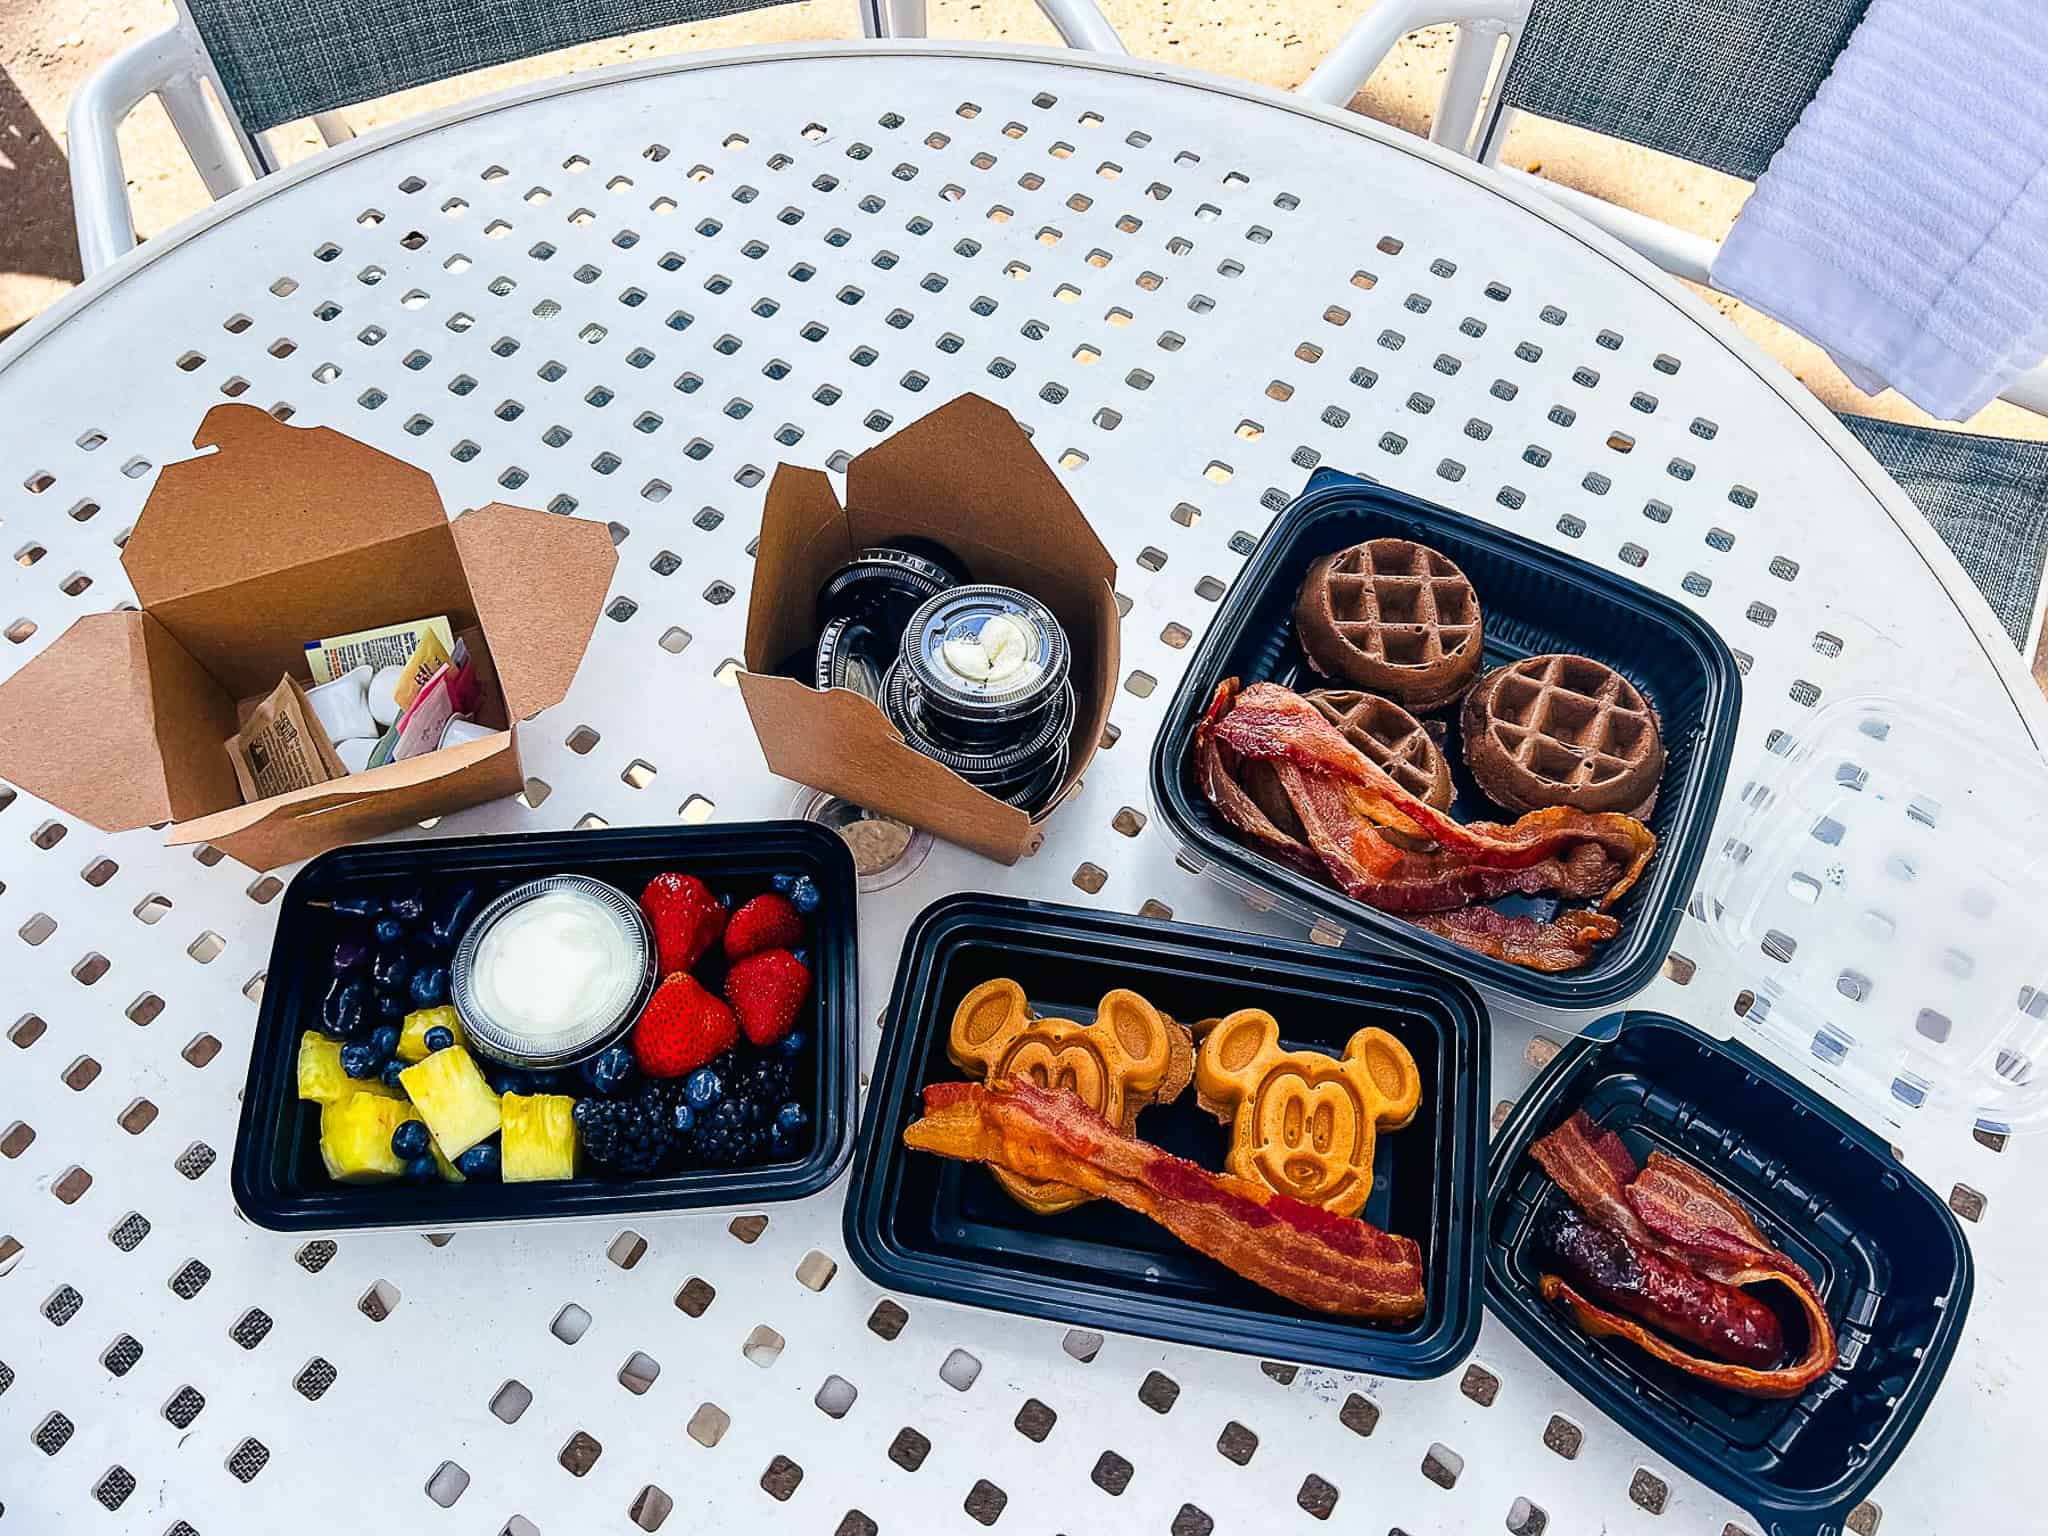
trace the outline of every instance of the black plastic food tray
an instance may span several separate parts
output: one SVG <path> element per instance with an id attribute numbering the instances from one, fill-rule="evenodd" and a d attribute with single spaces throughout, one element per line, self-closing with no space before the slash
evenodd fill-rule
<path id="1" fill-rule="evenodd" d="M 1833 1536 L 1908 1441 L 1940 1384 L 1963 1329 L 1973 1287 L 1973 1264 L 1959 1224 L 1940 1198 L 1899 1163 L 1876 1136 L 1739 1044 L 1717 1041 L 1665 1015 L 1635 1012 L 1610 1017 L 1561 1053 L 1525 1095 L 1494 1141 L 1489 1184 L 1491 1215 L 1485 1262 L 1487 1304 L 1536 1355 L 1628 1432 L 1764 1522 L 1768 1536 Z M 1540 1217 L 1565 1197 L 1527 1154 L 1530 1145 L 1577 1109 L 1621 1136 L 1639 1163 L 1658 1148 L 1702 1168 L 1743 1202 L 1771 1242 L 1811 1274 L 1837 1330 L 1840 1364 L 1796 1400 L 1764 1401 L 1703 1384 L 1620 1340 L 1593 1341 L 1537 1292 L 1541 1264 L 1531 1234 Z"/>
<path id="2" fill-rule="evenodd" d="M 815 1193 L 842 1172 L 852 1148 L 858 1031 L 855 870 L 846 845 L 828 829 L 802 820 L 690 828 L 605 830 L 358 845 L 332 850 L 309 863 L 284 892 L 257 1024 L 231 1173 L 234 1198 L 247 1218 L 272 1231 L 328 1231 L 388 1227 L 441 1229 L 470 1224 L 787 1201 Z M 576 873 L 608 881 L 635 898 L 651 876 L 669 869 L 693 874 L 741 899 L 768 888 L 775 873 L 810 875 L 824 898 L 807 925 L 814 993 L 798 1026 L 813 1033 L 810 1072 L 811 1149 L 802 1159 L 734 1169 L 696 1169 L 650 1178 L 581 1177 L 566 1182 L 339 1185 L 327 1177 L 318 1152 L 319 1106 L 296 1097 L 296 1057 L 300 1034 L 317 1021 L 336 924 L 324 903 L 338 896 L 463 879 L 477 882 L 485 904 L 499 891 L 541 874 Z"/>
<path id="3" fill-rule="evenodd" d="M 1254 885 L 1289 899 L 1306 922 L 1323 915 L 1343 928 L 1465 974 L 1490 990 L 1542 1007 L 1582 1010 L 1609 1006 L 1640 991 L 1661 965 L 1697 875 L 1723 788 L 1739 711 L 1740 675 L 1730 650 L 1699 616 L 1657 593 L 1525 539 L 1365 479 L 1322 469 L 1266 534 L 1193 657 L 1155 745 L 1151 771 L 1154 800 L 1182 848 L 1241 887 Z M 1647 694 L 1659 714 L 1668 761 L 1650 823 L 1660 845 L 1643 878 L 1615 909 L 1623 930 L 1581 970 L 1551 976 L 1482 956 L 1346 896 L 1338 888 L 1250 849 L 1203 797 L 1193 771 L 1193 732 L 1221 680 L 1272 681 L 1303 689 L 1327 685 L 1307 667 L 1291 619 L 1300 583 L 1316 558 L 1366 540 L 1389 536 L 1413 539 L 1450 557 L 1473 583 L 1485 618 L 1484 667 L 1560 650 L 1590 656 L 1620 671 Z M 1511 820 L 1484 797 L 1464 767 L 1455 707 L 1444 717 L 1459 819 Z M 1501 910 L 1550 917 L 1561 904 L 1554 898 L 1509 897 L 1493 904 Z"/>
<path id="4" fill-rule="evenodd" d="M 1482 1003 L 1456 978 L 1361 954 L 1129 916 L 985 896 L 954 896 L 927 908 L 908 934 L 871 1082 L 844 1225 L 849 1254 L 868 1277 L 889 1288 L 1041 1318 L 1396 1377 L 1429 1377 L 1448 1371 L 1470 1351 L 1479 1329 L 1479 1188 L 1488 1097 L 1488 1040 Z M 1013 1203 L 986 1168 L 906 1150 L 901 1133 L 921 1112 L 924 1085 L 963 1077 L 947 1056 L 946 1037 L 957 1004 L 974 985 L 1002 975 L 1019 981 L 1039 1015 L 1090 1019 L 1105 992 L 1127 986 L 1179 1021 L 1201 1020 L 1253 1005 L 1273 1013 L 1287 1045 L 1339 1051 L 1354 1031 L 1371 1023 L 1392 1031 L 1414 1055 L 1422 1077 L 1422 1105 L 1409 1127 L 1380 1135 L 1365 1220 L 1418 1241 L 1426 1269 L 1427 1310 L 1414 1325 L 1392 1326 L 1317 1315 L 1258 1288 L 1140 1216 L 1102 1199 L 1048 1218 Z M 1138 1136 L 1212 1169 L 1222 1168 L 1226 1128 L 1196 1106 L 1192 1084 L 1175 1102 L 1141 1112 Z"/>

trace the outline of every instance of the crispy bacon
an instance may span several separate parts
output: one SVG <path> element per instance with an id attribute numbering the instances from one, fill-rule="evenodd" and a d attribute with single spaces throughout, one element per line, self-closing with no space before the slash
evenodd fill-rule
<path id="1" fill-rule="evenodd" d="M 1750 1396 L 1785 1399 L 1799 1394 L 1835 1366 L 1838 1352 L 1832 1322 L 1809 1275 L 1791 1259 L 1773 1248 L 1741 1204 L 1701 1171 L 1660 1151 L 1652 1154 L 1641 1172 L 1616 1134 L 1598 1130 L 1581 1109 L 1530 1148 L 1534 1158 L 1587 1217 L 1642 1255 L 1681 1265 L 1719 1289 L 1699 1288 L 1680 1303 L 1694 1308 L 1676 1331 L 1686 1338 L 1739 1336 L 1744 1329 L 1731 1295 L 1750 1305 L 1761 1305 L 1737 1289 L 1770 1281 L 1785 1286 L 1800 1304 L 1808 1323 L 1807 1348 L 1799 1360 L 1775 1369 L 1701 1358 L 1682 1350 L 1635 1319 L 1601 1307 L 1557 1274 L 1543 1274 L 1539 1286 L 1546 1300 L 1563 1300 L 1582 1329 L 1596 1337 L 1619 1336 L 1688 1374 Z M 1610 1292 L 1604 1299 L 1655 1322 L 1670 1324 L 1660 1305 Z"/>
<path id="2" fill-rule="evenodd" d="M 1065 1182 L 1111 1200 L 1159 1223 L 1184 1242 L 1268 1290 L 1316 1311 L 1390 1322 L 1412 1321 L 1426 1305 L 1420 1249 L 1412 1239 L 1385 1233 L 1353 1217 L 1340 1217 L 1248 1181 L 1211 1172 L 1115 1129 L 1075 1097 L 1011 1078 L 993 1089 L 974 1083 L 933 1083 L 924 1090 L 925 1115 L 903 1133 L 906 1146 L 943 1156 L 986 1163 L 1035 1179 Z"/>
<path id="3" fill-rule="evenodd" d="M 1594 945 L 1618 933 L 1618 923 L 1589 913 L 1567 913 L 1552 921 L 1465 916 L 1471 906 L 1511 894 L 1551 892 L 1609 907 L 1634 884 L 1657 846 L 1654 835 L 1634 817 L 1556 807 L 1530 813 L 1512 824 L 1460 823 L 1403 789 L 1298 695 L 1269 682 L 1241 689 L 1234 678 L 1221 684 L 1195 735 L 1197 781 L 1229 824 L 1268 854 L 1335 882 L 1347 895 L 1383 910 L 1406 915 L 1450 913 L 1454 918 L 1421 925 L 1469 948 L 1536 970 L 1559 971 L 1583 966 Z"/>
<path id="4" fill-rule="evenodd" d="M 1481 905 L 1440 913 L 1417 914 L 1410 921 L 1468 949 L 1529 969 L 1552 973 L 1573 970 L 1586 964 L 1595 945 L 1615 937 L 1621 926 L 1610 914 L 1579 910 L 1564 911 L 1548 921 L 1526 916 L 1507 916 Z"/>

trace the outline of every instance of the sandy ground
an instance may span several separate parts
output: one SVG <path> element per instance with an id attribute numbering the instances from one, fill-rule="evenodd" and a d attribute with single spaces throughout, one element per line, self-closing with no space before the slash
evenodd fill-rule
<path id="1" fill-rule="evenodd" d="M 64 118 L 73 92 L 101 63 L 135 41 L 171 24 L 169 0 L 0 0 L 0 337 L 16 327 L 79 280 L 65 153 Z M 1363 7 L 1354 0 L 1099 0 L 1133 53 L 1291 89 L 1302 81 Z M 1505 160 L 1703 235 L 1722 237 L 1748 191 L 1745 183 L 1653 153 L 1557 125 L 1524 119 L 1508 141 Z M 849 0 L 806 0 L 722 20 L 567 50 L 352 108 L 344 115 L 359 132 L 465 96 L 546 76 L 680 51 L 763 42 L 827 39 L 858 33 L 857 13 Z M 136 224 L 144 234 L 164 229 L 205 204 L 205 194 L 166 119 L 152 101 L 132 116 L 121 136 Z M 1449 53 L 1447 35 L 1424 32 L 1406 41 L 1353 105 L 1403 129 L 1424 132 Z M 1819 350 L 1739 305 L 1711 297 L 1833 408 L 1922 423 L 1929 419 L 1894 394 L 1871 400 L 1854 390 Z M 932 34 L 1052 43 L 1058 40 L 1029 0 L 931 0 Z M 1967 425 L 1994 435 L 2048 438 L 2048 419 L 1996 404 Z M 280 132 L 290 158 L 318 152 L 320 142 L 309 126 Z"/>

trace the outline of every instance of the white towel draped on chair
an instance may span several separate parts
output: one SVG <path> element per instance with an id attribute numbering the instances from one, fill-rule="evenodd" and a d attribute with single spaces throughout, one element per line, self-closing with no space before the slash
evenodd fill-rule
<path id="1" fill-rule="evenodd" d="M 1888 385 L 1939 418 L 1967 418 L 2048 354 L 2048 57 L 2041 0 L 1876 0 L 1760 181 L 1713 265 L 1713 285 L 1780 319 L 1825 347 L 1858 387 L 1875 394 Z"/>

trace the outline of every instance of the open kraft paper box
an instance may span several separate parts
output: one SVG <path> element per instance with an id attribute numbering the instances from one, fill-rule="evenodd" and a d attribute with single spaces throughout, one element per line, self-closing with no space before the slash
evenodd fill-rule
<path id="1" fill-rule="evenodd" d="M 1043 839 L 1042 821 L 1077 787 L 1100 743 L 1119 671 L 1119 644 L 1113 561 L 1053 472 L 1012 417 L 994 403 L 972 394 L 959 397 L 854 458 L 847 467 L 844 508 L 824 471 L 779 466 L 766 495 L 746 632 L 745 671 L 737 681 L 770 770 L 918 827 L 1008 865 L 1037 850 Z M 1051 607 L 1071 641 L 1077 710 L 1066 779 L 1036 818 L 991 796 L 909 747 L 874 703 L 850 689 L 819 690 L 772 670 L 814 642 L 816 595 L 828 576 L 862 549 L 904 535 L 921 535 L 948 547 L 967 564 L 973 581 L 1009 585 L 1031 593 Z"/>
<path id="2" fill-rule="evenodd" d="M 0 687 L 0 775 L 108 832 L 168 823 L 167 843 L 210 843 L 258 871 L 522 790 L 524 778 L 512 725 L 560 701 L 570 686 L 608 591 L 617 556 L 603 524 L 494 503 L 450 521 L 429 474 L 328 428 L 291 428 L 252 405 L 222 404 L 206 414 L 193 443 L 212 452 L 164 467 L 125 546 L 122 561 L 142 609 L 86 616 Z M 245 805 L 224 743 L 237 732 L 238 712 L 269 693 L 287 673 L 306 681 L 305 642 L 443 613 L 477 659 L 485 703 L 478 718 L 494 735 Z"/>

